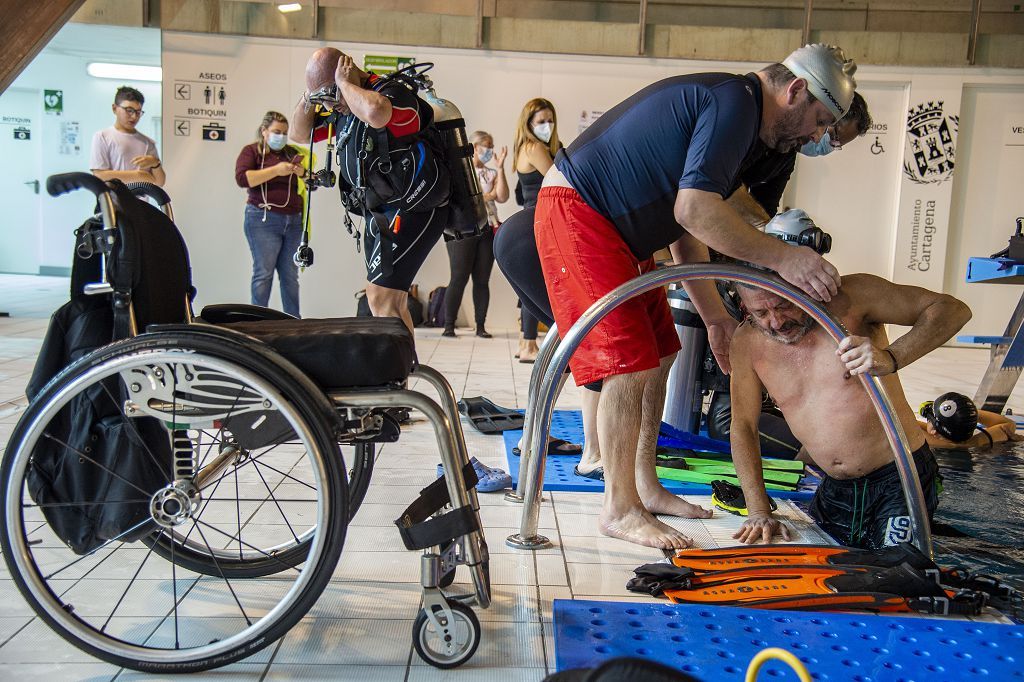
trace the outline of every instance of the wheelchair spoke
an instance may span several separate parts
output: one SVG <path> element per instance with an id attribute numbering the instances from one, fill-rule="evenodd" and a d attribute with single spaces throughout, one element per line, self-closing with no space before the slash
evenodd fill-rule
<path id="1" fill-rule="evenodd" d="M 135 572 L 115 604 L 107 618 L 100 628 L 100 632 L 105 632 L 111 620 L 133 586 L 147 561 L 154 551 L 151 546 L 143 558 Z"/>
<path id="2" fill-rule="evenodd" d="M 274 492 L 267 483 L 265 478 L 260 470 L 258 466 L 254 468 L 267 490 L 269 495 L 273 500 L 274 504 L 292 535 L 296 542 L 298 541 L 298 536 L 295 532 L 292 526 L 280 505 L 279 501 L 274 496 Z"/>
<path id="3" fill-rule="evenodd" d="M 293 566 L 282 561 L 274 555 L 267 552 L 262 549 L 244 541 L 239 537 L 232 536 L 224 531 L 204 521 L 195 520 L 195 526 L 202 525 L 214 532 L 218 533 L 226 537 L 229 541 L 239 543 L 239 545 L 254 551 L 263 557 L 278 562 L 284 570 L 300 571 L 297 567 Z"/>
<path id="4" fill-rule="evenodd" d="M 196 528 L 203 542 L 211 553 L 213 560 L 218 572 L 229 590 L 243 617 L 248 625 L 252 624 L 233 587 L 230 580 L 225 576 L 216 557 L 216 555 L 212 550 L 201 528 L 198 523 Z"/>
<path id="5" fill-rule="evenodd" d="M 48 580 L 54 578 L 62 572 L 95 555 L 101 550 L 106 549 L 115 543 L 120 543 L 120 546 L 125 546 L 121 538 L 133 533 L 152 521 L 147 519 L 124 531 L 116 537 L 104 542 L 99 546 L 58 569 L 43 577 Z M 115 552 L 121 547 L 118 547 L 113 550 L 97 563 L 97 566 L 105 561 Z M 95 568 L 95 566 L 87 571 L 86 575 Z"/>

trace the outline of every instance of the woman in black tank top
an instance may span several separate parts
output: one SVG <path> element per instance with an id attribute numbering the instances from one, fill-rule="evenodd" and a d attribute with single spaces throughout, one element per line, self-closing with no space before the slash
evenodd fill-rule
<path id="1" fill-rule="evenodd" d="M 519 117 L 514 140 L 514 166 L 519 178 L 516 193 L 517 202 L 528 209 L 535 206 L 544 176 L 553 163 L 554 155 L 561 146 L 558 138 L 556 113 L 552 102 L 542 98 L 535 98 L 526 103 Z M 539 351 L 537 341 L 538 321 L 526 308 L 520 305 L 522 333 L 517 357 L 521 363 L 533 363 Z"/>

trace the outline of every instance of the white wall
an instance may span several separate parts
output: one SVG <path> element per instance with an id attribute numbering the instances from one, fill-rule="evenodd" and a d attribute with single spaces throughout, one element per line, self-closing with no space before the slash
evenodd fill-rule
<path id="1" fill-rule="evenodd" d="M 898 274 L 893 257 L 898 221 L 907 110 L 915 93 L 925 93 L 924 83 L 967 89 L 960 124 L 961 153 L 950 190 L 953 194 L 945 288 L 966 298 L 976 310 L 971 329 L 1001 331 L 1010 312 L 1005 303 L 987 304 L 987 294 L 959 284 L 967 255 L 987 255 L 1001 248 L 1010 232 L 1010 223 L 983 213 L 1001 202 L 1019 207 L 1024 165 L 986 143 L 979 149 L 972 140 L 992 127 L 990 120 L 974 124 L 972 88 L 981 87 L 1004 93 L 1004 109 L 1021 111 L 1024 74 L 1020 71 L 972 69 L 903 69 L 862 67 L 857 76 L 877 121 L 887 127 L 824 159 L 801 159 L 786 202 L 806 209 L 836 237 L 832 258 L 843 272 L 866 271 L 888 276 Z M 193 247 L 193 267 L 202 302 L 247 300 L 250 262 L 240 223 L 245 195 L 233 182 L 233 165 L 239 148 L 249 142 L 263 112 L 270 107 L 288 113 L 303 88 L 302 76 L 305 59 L 319 44 L 314 42 L 166 33 L 164 39 L 165 155 L 168 161 L 168 182 L 179 223 Z M 365 54 L 401 55 L 438 63 L 432 74 L 440 94 L 458 103 L 471 129 L 489 129 L 498 145 L 510 144 L 517 114 L 525 100 L 540 95 L 553 101 L 559 111 L 559 134 L 567 144 L 575 137 L 581 110 L 604 110 L 651 82 L 673 74 L 706 71 L 746 72 L 762 65 L 487 52 L 350 44 L 336 45 L 360 61 Z M 313 198 L 315 265 L 301 276 L 304 316 L 348 315 L 354 311 L 353 293 L 363 287 L 362 261 L 341 226 L 341 212 L 335 191 L 319 191 Z M 173 79 L 192 78 L 206 70 L 225 73 L 232 93 L 226 106 L 227 143 L 214 143 L 173 136 Z M 515 316 L 513 293 L 496 269 L 492 279 L 491 324 L 511 327 Z M 438 244 L 416 280 L 423 292 L 448 281 L 446 249 Z M 499 207 L 505 217 L 516 210 L 512 202 Z M 1003 297 L 1016 298 L 1016 288 L 1003 286 Z M 885 152 L 871 154 L 876 135 Z M 467 294 L 462 309 L 471 305 Z"/>
<path id="2" fill-rule="evenodd" d="M 101 61 L 147 65 L 159 64 L 160 30 L 67 24 L 16 80 L 12 87 L 29 89 L 39 93 L 40 101 L 37 119 L 42 125 L 32 134 L 39 134 L 41 141 L 41 181 L 53 174 L 74 171 L 89 171 L 89 153 L 92 136 L 97 131 L 113 124 L 114 116 L 110 108 L 116 89 L 123 84 L 135 87 L 146 97 L 145 114 L 138 127 L 141 132 L 160 140 L 161 89 L 159 83 L 100 79 L 89 76 L 86 71 L 88 62 Z M 41 222 L 37 228 L 39 244 L 38 262 L 41 268 L 58 270 L 70 268 L 74 240 L 73 232 L 91 212 L 94 201 L 88 193 L 79 192 L 57 199 L 49 198 L 42 189 Z M 79 149 L 77 153 L 63 154 L 60 149 L 62 121 L 79 121 Z M 64 107 L 62 116 L 44 115 L 41 98 L 43 89 L 62 89 Z M 0 96 L 0 111 L 3 107 L 3 96 Z"/>

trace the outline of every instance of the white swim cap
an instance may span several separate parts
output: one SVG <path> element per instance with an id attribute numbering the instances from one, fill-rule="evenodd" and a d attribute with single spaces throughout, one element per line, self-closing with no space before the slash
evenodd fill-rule
<path id="1" fill-rule="evenodd" d="M 831 250 L 832 241 L 831 236 L 816 226 L 814 222 L 803 209 L 790 209 L 773 217 L 765 227 L 765 233 L 794 245 L 810 247 L 822 256 Z"/>
<path id="2" fill-rule="evenodd" d="M 794 51 L 782 62 L 796 77 L 804 79 L 811 94 L 831 112 L 838 122 L 849 110 L 856 86 L 854 75 L 857 67 L 853 60 L 847 60 L 842 48 L 823 44 L 808 44 Z"/>
<path id="3" fill-rule="evenodd" d="M 803 231 L 817 226 L 803 209 L 790 209 L 773 217 L 765 227 L 765 233 L 783 240 L 796 242 Z"/>

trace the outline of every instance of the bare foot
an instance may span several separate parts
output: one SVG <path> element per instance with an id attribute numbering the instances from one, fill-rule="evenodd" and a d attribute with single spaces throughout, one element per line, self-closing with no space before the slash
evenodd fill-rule
<path id="1" fill-rule="evenodd" d="M 659 484 L 649 493 L 641 492 L 640 497 L 645 507 L 653 514 L 665 514 L 685 518 L 710 518 L 714 515 L 712 511 L 690 503 L 668 491 Z"/>
<path id="2" fill-rule="evenodd" d="M 655 518 L 647 511 L 640 509 L 628 511 L 624 514 L 613 517 L 603 511 L 599 518 L 599 527 L 602 534 L 645 546 L 661 549 L 682 549 L 692 546 L 692 540 L 673 528 Z"/>

